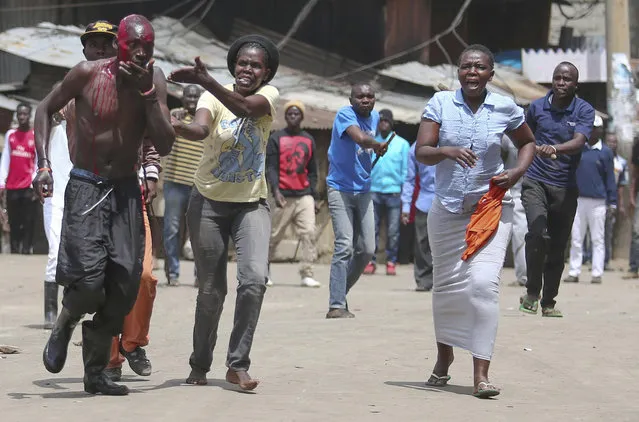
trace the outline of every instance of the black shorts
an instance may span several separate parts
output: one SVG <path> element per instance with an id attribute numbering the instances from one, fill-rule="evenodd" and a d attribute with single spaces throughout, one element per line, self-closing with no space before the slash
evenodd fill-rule
<path id="1" fill-rule="evenodd" d="M 114 180 L 105 179 L 88 171 L 73 168 L 65 193 L 65 202 L 56 275 L 56 282 L 65 287 L 63 304 L 73 315 L 100 312 L 106 317 L 125 318 L 135 302 L 140 282 L 144 252 L 145 232 L 143 221 L 141 190 L 137 176 Z"/>

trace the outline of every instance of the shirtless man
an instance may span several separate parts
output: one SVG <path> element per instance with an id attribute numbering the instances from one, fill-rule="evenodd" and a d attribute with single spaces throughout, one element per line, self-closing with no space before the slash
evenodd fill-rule
<path id="1" fill-rule="evenodd" d="M 138 154 L 145 133 L 162 156 L 170 152 L 175 137 L 166 103 L 166 79 L 160 69 L 153 66 L 154 32 L 150 22 L 140 15 L 129 15 L 120 22 L 117 39 L 118 57 L 77 64 L 59 85 L 37 107 L 35 122 L 35 137 L 39 160 L 39 171 L 33 183 L 40 198 L 51 195 L 54 187 L 47 156 L 51 116 L 70 101 L 75 99 L 75 144 L 71 152 L 74 165 L 66 191 L 60 249 L 55 282 L 64 286 L 63 306 L 43 353 L 43 361 L 47 371 L 59 373 L 65 364 L 68 346 L 73 329 L 83 314 L 95 313 L 94 318 L 83 322 L 84 391 L 94 394 L 127 395 L 129 388 L 114 383 L 103 372 L 109 362 L 111 339 L 121 332 L 123 321 L 136 300 L 141 274 L 145 239 L 142 212 L 142 197 L 137 175 Z"/>

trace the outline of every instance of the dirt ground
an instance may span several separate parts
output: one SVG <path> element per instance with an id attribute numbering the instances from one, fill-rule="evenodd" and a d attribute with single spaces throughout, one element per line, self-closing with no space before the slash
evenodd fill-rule
<path id="1" fill-rule="evenodd" d="M 251 374 L 263 381 L 254 394 L 239 393 L 224 382 L 225 356 L 234 307 L 234 288 L 229 291 L 208 387 L 189 386 L 182 384 L 188 373 L 196 290 L 189 285 L 190 277 L 183 277 L 184 287 L 159 287 L 151 328 L 151 342 L 147 349 L 155 371 L 149 379 L 135 376 L 125 363 L 124 381 L 133 391 L 128 397 L 91 396 L 82 391 L 81 348 L 72 344 L 66 367 L 59 375 L 48 374 L 41 363 L 41 353 L 49 333 L 41 329 L 45 256 L 24 257 L 1 254 L 0 264 L 3 274 L 0 284 L 0 344 L 17 346 L 22 353 L 0 355 L 0 419 L 4 421 L 216 421 L 246 420 L 275 421 L 518 421 L 639 421 L 639 406 L 635 395 L 639 386 L 639 366 L 637 362 L 639 281 L 621 280 L 622 271 L 606 272 L 603 285 L 590 285 L 587 272 L 578 285 L 561 285 L 558 307 L 565 313 L 564 319 L 550 319 L 520 314 L 517 309 L 521 289 L 505 286 L 514 279 L 512 269 L 504 269 L 501 294 L 501 320 L 491 372 L 492 380 L 504 390 L 496 399 L 483 401 L 472 397 L 472 377 L 471 356 L 458 349 L 450 386 L 440 389 L 426 388 L 423 384 L 434 364 L 435 346 L 430 293 L 413 292 L 412 266 L 401 266 L 397 277 L 381 275 L 363 277 L 349 296 L 349 303 L 357 318 L 349 320 L 324 320 L 328 298 L 328 266 L 318 266 L 315 274 L 324 286 L 311 290 L 298 287 L 297 267 L 291 264 L 272 265 L 272 277 L 276 285 L 268 290 L 254 344 Z M 229 280 L 235 285 L 235 265 L 229 265 Z M 185 262 L 181 273 L 192 274 L 192 263 Z M 73 341 L 81 340 L 77 329 Z M 621 270 L 624 262 L 614 264 Z"/>

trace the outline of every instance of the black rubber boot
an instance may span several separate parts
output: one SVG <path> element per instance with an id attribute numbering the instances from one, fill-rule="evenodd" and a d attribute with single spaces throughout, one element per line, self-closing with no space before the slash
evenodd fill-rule
<path id="1" fill-rule="evenodd" d="M 44 329 L 52 329 L 55 324 L 57 318 L 58 306 L 58 285 L 54 282 L 48 282 L 44 281 Z"/>
<path id="2" fill-rule="evenodd" d="M 46 369 L 52 373 L 57 373 L 61 371 L 65 364 L 67 356 L 68 346 L 75 328 L 82 316 L 78 317 L 74 317 L 67 309 L 63 307 L 54 325 L 49 339 L 43 351 L 43 362 Z"/>
<path id="3" fill-rule="evenodd" d="M 128 387 L 114 383 L 104 372 L 109 361 L 112 337 L 107 331 L 93 329 L 93 321 L 85 321 L 82 326 L 83 342 L 83 357 L 85 370 L 84 381 L 84 389 L 87 393 L 120 396 L 129 394 Z"/>

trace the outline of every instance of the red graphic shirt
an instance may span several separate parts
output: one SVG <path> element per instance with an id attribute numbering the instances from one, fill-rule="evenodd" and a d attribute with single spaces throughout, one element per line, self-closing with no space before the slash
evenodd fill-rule
<path id="1" fill-rule="evenodd" d="M 312 143 L 310 139 L 302 136 L 282 136 L 279 141 L 280 151 L 279 182 L 280 190 L 301 190 L 309 187 L 308 174 L 307 165 L 312 156 Z"/>
<path id="2" fill-rule="evenodd" d="M 279 189 L 284 196 L 301 196 L 310 194 L 316 197 L 317 171 L 317 166 L 314 153 L 315 145 L 313 137 L 305 131 L 293 135 L 284 130 L 273 132 L 269 139 L 266 164 L 267 170 L 267 179 L 272 189 Z"/>
<path id="3" fill-rule="evenodd" d="M 35 169 L 36 153 L 34 134 L 32 129 L 26 132 L 14 129 L 7 131 L 5 142 L 5 146 L 2 155 L 2 160 L 0 166 L 0 186 L 10 190 L 24 189 L 31 187 Z"/>

